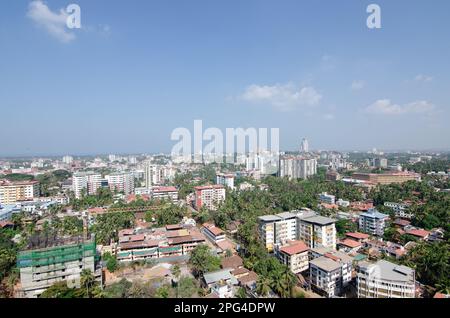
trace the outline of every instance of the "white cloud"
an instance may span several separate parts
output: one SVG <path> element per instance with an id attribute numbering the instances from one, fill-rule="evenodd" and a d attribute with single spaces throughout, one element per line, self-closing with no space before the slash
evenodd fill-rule
<path id="1" fill-rule="evenodd" d="M 388 99 L 384 99 L 382 100 L 378 100 L 374 103 L 368 106 L 365 110 L 369 113 L 376 114 L 395 115 L 408 114 L 415 113 L 413 114 L 424 113 L 429 113 L 435 109 L 434 105 L 426 101 L 417 101 L 404 105 L 394 104 Z"/>
<path id="2" fill-rule="evenodd" d="M 418 74 L 420 75 L 417 75 L 414 79 L 415 81 L 420 82 L 429 82 L 433 80 L 433 77 L 428 75 Z"/>
<path id="3" fill-rule="evenodd" d="M 263 103 L 272 105 L 276 109 L 282 111 L 288 111 L 307 106 L 313 106 L 318 104 L 323 97 L 311 86 L 297 87 L 290 83 L 288 84 L 277 84 L 272 86 L 262 85 L 252 85 L 246 88 L 245 92 L 240 96 L 243 100 L 254 103 Z"/>
<path id="4" fill-rule="evenodd" d="M 365 82 L 361 80 L 355 80 L 357 81 L 353 81 L 351 85 L 351 89 L 354 90 L 354 91 L 363 89 L 365 86 Z"/>
<path id="5" fill-rule="evenodd" d="M 31 19 L 38 26 L 43 28 L 52 36 L 64 43 L 68 43 L 76 38 L 74 34 L 68 31 L 66 24 L 68 14 L 62 8 L 59 12 L 54 12 L 50 10 L 48 6 L 41 0 L 34 0 L 29 4 L 28 8 L 27 17 Z"/>

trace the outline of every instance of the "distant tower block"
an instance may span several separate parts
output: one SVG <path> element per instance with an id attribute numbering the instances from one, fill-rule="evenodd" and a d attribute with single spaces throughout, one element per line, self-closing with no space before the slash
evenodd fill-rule
<path id="1" fill-rule="evenodd" d="M 301 153 L 308 153 L 309 151 L 309 144 L 307 139 L 305 138 L 303 138 L 301 143 L 300 150 Z"/>

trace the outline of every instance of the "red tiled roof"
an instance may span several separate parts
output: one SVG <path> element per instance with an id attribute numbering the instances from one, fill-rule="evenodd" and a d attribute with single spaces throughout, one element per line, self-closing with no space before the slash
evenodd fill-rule
<path id="1" fill-rule="evenodd" d="M 221 267 L 225 269 L 226 268 L 231 268 L 235 269 L 241 266 L 243 266 L 243 261 L 241 257 L 237 255 L 234 255 L 234 256 L 223 258 L 221 261 Z"/>
<path id="2" fill-rule="evenodd" d="M 216 236 L 224 234 L 224 231 L 221 229 L 212 224 L 208 223 L 203 224 L 203 226 Z"/>
<path id="3" fill-rule="evenodd" d="M 289 245 L 281 247 L 280 250 L 281 251 L 289 255 L 293 255 L 297 254 L 302 253 L 309 250 L 308 246 L 303 242 L 301 241 L 291 241 L 291 242 Z"/>
<path id="4" fill-rule="evenodd" d="M 361 245 L 362 244 L 354 240 L 350 239 L 345 239 L 341 241 L 340 240 L 339 244 L 345 245 L 345 246 L 353 248 L 360 247 Z"/>
<path id="5" fill-rule="evenodd" d="M 14 223 L 10 221 L 6 220 L 2 221 L 0 221 L 0 227 L 3 228 L 7 226 L 14 226 Z"/>
<path id="6" fill-rule="evenodd" d="M 361 239 L 365 239 L 369 238 L 369 235 L 367 234 L 356 232 L 347 232 L 349 233 L 345 233 L 345 235 L 352 238 Z"/>
<path id="7" fill-rule="evenodd" d="M 413 229 L 411 230 L 407 230 L 406 233 L 407 234 L 423 238 L 427 237 L 430 233 L 431 232 L 421 229 Z"/>
<path id="8" fill-rule="evenodd" d="M 129 241 L 131 242 L 144 241 L 145 237 L 145 235 L 143 234 L 140 234 L 136 235 L 131 235 Z"/>
<path id="9" fill-rule="evenodd" d="M 152 191 L 155 193 L 156 191 L 156 193 L 161 192 L 174 192 L 178 191 L 176 187 L 172 186 L 161 186 L 156 188 L 155 187 Z"/>

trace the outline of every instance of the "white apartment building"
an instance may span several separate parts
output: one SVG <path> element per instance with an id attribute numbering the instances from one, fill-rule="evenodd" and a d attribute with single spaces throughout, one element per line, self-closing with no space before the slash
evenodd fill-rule
<path id="1" fill-rule="evenodd" d="M 131 173 L 115 173 L 108 175 L 105 177 L 108 182 L 108 185 L 110 189 L 113 193 L 115 192 L 122 193 L 126 195 L 130 194 L 134 192 L 135 185 L 134 180 L 134 175 Z"/>
<path id="2" fill-rule="evenodd" d="M 372 264 L 365 262 L 360 262 L 357 268 L 357 288 L 358 298 L 415 298 L 415 271 L 407 266 L 399 265 L 383 260 L 381 260 L 376 263 Z"/>
<path id="3" fill-rule="evenodd" d="M 97 191 L 101 186 L 101 182 L 102 178 L 101 174 L 96 173 L 92 172 L 80 172 L 74 174 L 72 180 L 72 189 L 75 194 L 75 198 L 81 198 L 82 193 L 84 188 L 86 195 L 96 195 Z"/>
<path id="4" fill-rule="evenodd" d="M 315 175 L 317 172 L 317 160 L 313 158 L 307 158 L 299 156 L 280 156 L 279 162 L 278 177 L 287 177 L 290 179 L 306 179 L 311 176 Z"/>
<path id="5" fill-rule="evenodd" d="M 336 231 L 335 226 L 336 220 L 331 218 L 316 215 L 314 216 L 305 217 L 301 216 L 297 217 L 297 238 L 302 241 L 306 243 L 310 248 L 323 247 L 329 247 L 336 250 Z"/>
<path id="6" fill-rule="evenodd" d="M 151 162 L 146 162 L 144 166 L 145 187 L 149 189 L 153 186 L 158 185 L 164 184 L 167 180 L 171 180 L 175 176 L 176 170 L 173 166 L 165 166 L 154 164 L 149 163 Z"/>
<path id="7" fill-rule="evenodd" d="M 311 250 L 310 253 L 311 259 L 309 263 L 310 279 L 312 289 L 321 294 L 323 294 L 328 297 L 339 296 L 351 280 L 352 264 L 353 259 L 351 257 L 344 253 L 327 248 L 319 248 Z"/>
<path id="8" fill-rule="evenodd" d="M 408 210 L 410 205 L 406 203 L 384 202 L 384 206 L 391 208 L 394 212 L 396 217 L 410 219 L 414 216 L 410 213 L 408 213 Z"/>
<path id="9" fill-rule="evenodd" d="M 62 160 L 63 163 L 68 165 L 72 164 L 73 160 L 73 157 L 68 155 L 67 155 L 63 157 Z"/>
<path id="10" fill-rule="evenodd" d="M 324 203 L 331 204 L 335 204 L 336 200 L 336 197 L 333 195 L 327 194 L 329 193 L 324 192 L 319 195 L 319 200 Z"/>
<path id="11" fill-rule="evenodd" d="M 258 217 L 259 231 L 260 236 L 264 243 L 268 251 L 271 252 L 274 250 L 276 245 L 284 245 L 288 241 L 295 240 L 297 236 L 297 221 L 296 214 L 288 212 L 284 212 L 276 215 L 269 215 Z"/>
<path id="12" fill-rule="evenodd" d="M 220 173 L 216 175 L 216 182 L 217 184 L 226 186 L 231 189 L 234 189 L 234 175 L 232 174 L 226 174 Z"/>
<path id="13" fill-rule="evenodd" d="M 359 227 L 360 231 L 376 236 L 383 236 L 386 222 L 386 220 L 390 217 L 387 215 L 379 212 L 373 208 L 359 215 Z"/>
<path id="14" fill-rule="evenodd" d="M 152 199 L 158 199 L 163 200 L 161 199 L 169 200 L 174 202 L 178 201 L 179 196 L 178 191 L 175 187 L 171 186 L 160 186 L 156 187 L 153 187 L 150 193 Z"/>
<path id="15" fill-rule="evenodd" d="M 221 202 L 225 201 L 226 193 L 224 185 L 209 185 L 207 186 L 199 186 L 194 188 L 195 194 L 194 192 L 195 197 L 194 204 L 196 209 L 198 210 L 205 206 L 209 210 L 213 211 L 217 209 Z"/>

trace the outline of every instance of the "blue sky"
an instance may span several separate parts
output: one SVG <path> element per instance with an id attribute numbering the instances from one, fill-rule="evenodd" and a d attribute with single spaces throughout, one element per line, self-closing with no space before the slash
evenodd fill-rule
<path id="1" fill-rule="evenodd" d="M 0 156 L 15 155 L 169 152 L 174 143 L 170 138 L 171 131 L 179 126 L 193 129 L 194 119 L 202 119 L 204 127 L 280 128 L 281 149 L 298 149 L 302 137 L 308 137 L 312 149 L 449 149 L 450 81 L 450 24 L 447 20 L 450 4 L 447 0 L 423 1 L 373 1 L 226 0 L 157 0 L 108 1 L 64 0 L 33 1 L 16 0 L 0 2 Z M 75 2 L 81 7 L 82 29 L 70 30 L 61 23 L 65 18 L 60 10 Z M 366 8 L 371 2 L 381 6 L 382 29 L 368 30 Z"/>

